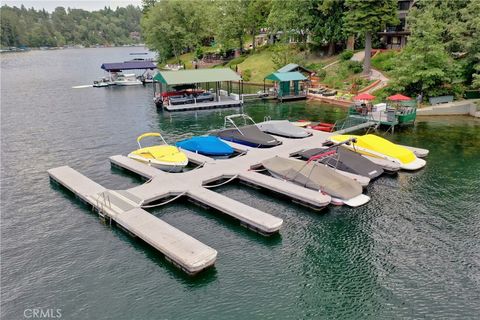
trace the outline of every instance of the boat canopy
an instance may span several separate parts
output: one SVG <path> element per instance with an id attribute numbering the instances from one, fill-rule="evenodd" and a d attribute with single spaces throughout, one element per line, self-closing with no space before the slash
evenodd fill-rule
<path id="1" fill-rule="evenodd" d="M 150 70 L 156 69 L 156 65 L 151 61 L 133 60 L 134 61 L 129 61 L 117 63 L 103 63 L 100 67 L 106 71 L 114 72 L 118 72 L 124 70 L 146 69 L 152 69 Z"/>
<path id="2" fill-rule="evenodd" d="M 275 72 L 269 75 L 264 79 L 269 80 L 276 81 L 280 82 L 295 81 L 307 80 L 307 79 L 304 75 L 297 71 L 293 71 L 295 72 Z"/>
<path id="3" fill-rule="evenodd" d="M 232 70 L 228 68 L 223 68 L 221 69 L 195 69 L 191 70 L 169 71 L 160 71 L 154 76 L 154 80 L 168 85 L 190 84 L 195 83 L 220 82 L 227 81 L 241 81 L 242 79 L 239 75 Z"/>

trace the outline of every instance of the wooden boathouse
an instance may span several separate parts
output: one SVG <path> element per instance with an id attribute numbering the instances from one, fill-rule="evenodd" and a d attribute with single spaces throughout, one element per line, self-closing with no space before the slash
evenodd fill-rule
<path id="1" fill-rule="evenodd" d="M 306 92 L 304 89 L 303 81 L 304 83 L 307 79 L 303 74 L 297 71 L 293 71 L 289 72 L 275 72 L 265 77 L 264 81 L 269 80 L 275 82 L 275 94 L 277 98 L 280 102 L 292 100 L 297 100 L 306 99 Z"/>
<path id="2" fill-rule="evenodd" d="M 157 107 L 170 111 L 183 111 L 215 108 L 238 107 L 243 104 L 243 82 L 241 77 L 231 69 L 226 68 L 220 69 L 202 69 L 171 71 L 161 71 L 156 74 L 154 78 L 154 99 Z"/>

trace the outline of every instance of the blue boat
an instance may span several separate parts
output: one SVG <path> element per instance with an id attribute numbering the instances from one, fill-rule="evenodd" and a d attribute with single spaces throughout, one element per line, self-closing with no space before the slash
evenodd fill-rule
<path id="1" fill-rule="evenodd" d="M 218 138 L 214 136 L 201 136 L 197 137 L 194 137 L 184 140 L 177 142 L 176 146 L 186 150 L 190 151 L 204 155 L 214 157 L 226 157 L 230 156 L 234 153 L 234 149 L 224 142 Z"/>

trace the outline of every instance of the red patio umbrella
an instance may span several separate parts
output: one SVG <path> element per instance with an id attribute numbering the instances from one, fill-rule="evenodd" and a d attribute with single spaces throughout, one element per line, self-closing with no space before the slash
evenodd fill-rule
<path id="1" fill-rule="evenodd" d="M 353 98 L 355 100 L 371 100 L 375 99 L 375 96 L 371 95 L 367 93 L 362 93 L 358 95 Z"/>
<path id="2" fill-rule="evenodd" d="M 411 100 L 411 98 L 403 95 L 401 94 L 397 94 L 393 95 L 387 98 L 387 100 L 394 101 L 406 101 Z"/>

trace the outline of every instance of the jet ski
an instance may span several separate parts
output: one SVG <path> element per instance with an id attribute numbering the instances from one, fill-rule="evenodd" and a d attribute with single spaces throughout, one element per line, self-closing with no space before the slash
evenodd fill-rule
<path id="1" fill-rule="evenodd" d="M 183 149 L 207 156 L 218 158 L 226 158 L 230 156 L 234 153 L 234 149 L 226 143 L 221 140 L 217 137 L 213 136 L 197 136 L 199 137 L 194 137 L 177 142 L 176 146 Z"/>
<path id="2" fill-rule="evenodd" d="M 268 170 L 271 175 L 277 178 L 289 181 L 307 188 L 314 189 L 332 196 L 332 203 L 339 205 L 347 205 L 352 207 L 356 207 L 365 204 L 371 199 L 362 193 L 362 186 L 357 182 L 336 172 L 332 169 L 324 165 L 313 162 L 306 162 L 276 156 L 262 162 L 263 167 Z"/>
<path id="3" fill-rule="evenodd" d="M 258 148 L 268 148 L 280 145 L 283 143 L 272 136 L 261 131 L 249 116 L 244 114 L 237 114 L 225 117 L 225 129 L 214 132 L 211 134 L 224 140 Z M 237 118 L 242 118 L 244 121 L 244 126 L 237 126 L 233 119 Z M 229 124 L 233 125 L 233 128 L 227 128 L 228 123 Z M 247 122 L 254 123 L 247 126 Z"/>
<path id="4" fill-rule="evenodd" d="M 372 134 L 362 135 L 364 136 L 344 135 L 340 135 L 332 136 L 329 138 L 331 142 L 338 143 L 355 137 L 356 141 L 344 146 L 353 151 L 367 156 L 379 158 L 392 161 L 398 163 L 401 169 L 408 170 L 417 170 L 425 166 L 426 162 L 425 160 L 417 158 L 412 151 L 402 146 L 397 145 L 387 140 Z"/>
<path id="5" fill-rule="evenodd" d="M 257 123 L 257 127 L 262 131 L 271 134 L 289 138 L 304 138 L 312 135 L 308 132 L 300 127 L 294 125 L 287 120 L 271 120 Z"/>
<path id="6" fill-rule="evenodd" d="M 185 153 L 180 151 L 176 146 L 168 145 L 161 135 L 160 133 L 145 133 L 137 138 L 137 142 L 140 148 L 131 152 L 128 157 L 167 172 L 180 172 L 188 163 L 188 159 Z M 158 145 L 147 147 L 141 147 L 140 141 L 147 137 L 159 137 L 163 143 L 163 145 Z"/>
<path id="7" fill-rule="evenodd" d="M 317 161 L 324 164 L 341 171 L 369 178 L 370 179 L 374 179 L 380 176 L 384 171 L 382 167 L 363 157 L 359 154 L 342 147 L 332 148 L 324 147 L 322 148 L 316 148 L 304 150 L 298 153 L 301 159 L 308 160 L 316 156 L 319 156 L 329 151 L 334 151 L 334 156 L 319 157 Z"/>

